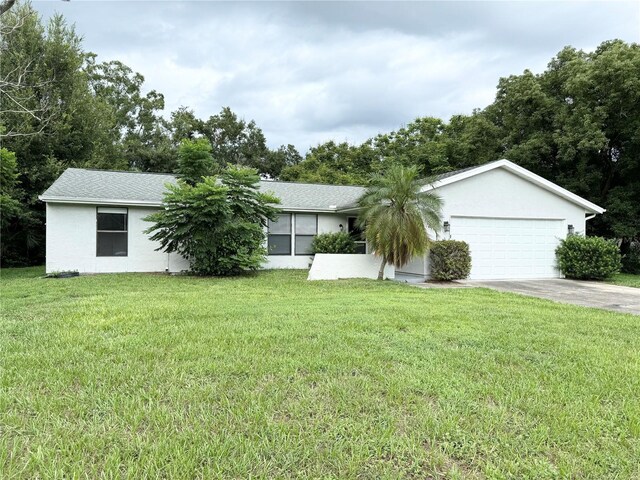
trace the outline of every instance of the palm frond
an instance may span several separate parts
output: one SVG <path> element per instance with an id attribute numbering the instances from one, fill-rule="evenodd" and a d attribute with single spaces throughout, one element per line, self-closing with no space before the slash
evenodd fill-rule
<path id="1" fill-rule="evenodd" d="M 408 263 L 413 257 L 424 254 L 427 250 L 430 242 L 427 231 L 427 227 L 432 230 L 440 231 L 442 201 L 434 191 L 426 188 L 433 180 L 420 178 L 418 168 L 394 165 L 384 174 L 373 177 L 370 186 L 359 200 L 358 205 L 360 207 L 359 224 L 363 228 L 365 236 L 375 253 L 385 258 L 387 262 L 399 268 Z"/>

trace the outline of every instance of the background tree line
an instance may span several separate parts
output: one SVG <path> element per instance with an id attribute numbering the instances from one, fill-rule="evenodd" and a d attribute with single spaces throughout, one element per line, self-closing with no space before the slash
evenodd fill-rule
<path id="1" fill-rule="evenodd" d="M 505 157 L 608 209 L 607 213 L 589 222 L 592 233 L 623 239 L 623 248 L 640 235 L 640 46 L 619 41 L 604 42 L 590 54 L 567 46 L 553 58 L 544 72 L 536 75 L 528 71 L 499 80 L 495 101 L 485 109 L 451 117 L 448 121 L 431 117 L 418 118 L 394 132 L 380 134 L 360 144 L 328 142 L 312 147 L 304 157 L 290 144 L 271 150 L 261 129 L 252 121 L 246 121 L 227 108 L 203 120 L 185 106 L 163 117 L 164 97 L 160 92 L 144 90 L 144 77 L 119 61 L 101 62 L 94 53 L 84 51 L 80 37 L 60 14 L 45 24 L 29 3 L 17 5 L 2 16 L 0 47 L 0 135 L 1 141 L 0 197 L 2 212 L 2 265 L 40 264 L 44 259 L 44 205 L 36 199 L 67 167 L 81 167 L 161 172 L 174 172 L 178 167 L 178 148 L 184 139 L 195 140 L 213 156 L 218 171 L 228 165 L 248 166 L 273 179 L 345 184 L 368 184 L 372 174 L 379 173 L 392 164 L 415 165 L 425 177 Z"/>
<path id="2" fill-rule="evenodd" d="M 44 262 L 44 205 L 36 199 L 67 167 L 77 167 L 160 172 L 176 171 L 178 146 L 183 139 L 207 138 L 218 170 L 227 165 L 240 165 L 255 168 L 263 175 L 277 177 L 284 166 L 303 160 L 292 144 L 274 150 L 268 149 L 263 131 L 253 121 L 245 122 L 227 107 L 206 119 L 198 119 L 189 108 L 181 108 L 171 113 L 168 119 L 160 114 L 164 109 L 164 96 L 155 90 L 144 92 L 144 77 L 119 61 L 100 62 L 96 54 L 83 50 L 81 38 L 60 14 L 45 24 L 30 3 L 16 5 L 1 16 L 0 57 L 0 130 L 2 168 L 0 172 L 0 195 L 2 214 L 1 260 L 4 266 L 36 264 Z"/>

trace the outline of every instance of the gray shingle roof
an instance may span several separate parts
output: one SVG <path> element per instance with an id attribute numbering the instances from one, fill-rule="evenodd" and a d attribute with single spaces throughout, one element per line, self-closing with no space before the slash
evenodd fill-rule
<path id="1" fill-rule="evenodd" d="M 122 202 L 161 204 L 166 183 L 176 183 L 176 176 L 169 174 L 161 174 L 111 171 L 69 168 L 41 195 L 41 200 L 71 199 L 83 201 L 116 201 Z"/>
<path id="2" fill-rule="evenodd" d="M 161 205 L 166 183 L 176 183 L 176 177 L 171 174 L 164 174 L 110 171 L 69 168 L 42 194 L 41 199 L 45 201 L 64 200 L 68 201 L 128 204 L 140 204 Z M 364 191 L 363 187 L 314 184 L 273 181 L 260 181 L 261 191 L 271 192 L 281 200 L 280 207 L 296 209 L 323 210 L 332 210 L 353 207 Z"/>
<path id="3" fill-rule="evenodd" d="M 177 178 L 171 174 L 113 171 L 69 168 L 42 194 L 41 199 L 45 201 L 63 200 L 85 202 L 160 205 L 168 183 L 176 184 Z M 264 180 L 260 182 L 260 190 L 271 192 L 281 199 L 281 207 L 295 209 L 322 210 L 337 210 L 354 207 L 358 199 L 364 192 L 364 187 L 272 181 Z M 478 167 L 474 166 L 440 175 L 435 178 L 441 180 Z"/>
<path id="4" fill-rule="evenodd" d="M 281 207 L 309 209 L 341 209 L 355 206 L 358 199 L 365 191 L 364 187 L 354 186 L 346 186 L 322 184 L 313 184 L 273 181 L 260 181 L 260 190 L 267 192 L 271 192 L 281 199 Z"/>

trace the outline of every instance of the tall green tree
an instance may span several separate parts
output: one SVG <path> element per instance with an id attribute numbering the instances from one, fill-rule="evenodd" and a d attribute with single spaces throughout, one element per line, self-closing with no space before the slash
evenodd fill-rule
<path id="1" fill-rule="evenodd" d="M 282 170 L 281 178 L 285 180 L 339 184 L 367 184 L 372 174 L 383 172 L 393 164 L 400 163 L 408 166 L 416 165 L 424 176 L 445 172 L 454 169 L 447 156 L 447 143 L 445 135 L 446 126 L 440 119 L 429 117 L 415 119 L 404 127 L 386 134 L 380 134 L 358 145 L 330 141 L 311 148 L 302 162 Z"/>
<path id="2" fill-rule="evenodd" d="M 216 177 L 204 177 L 199 183 L 192 185 L 182 181 L 170 188 L 163 201 L 167 207 L 145 218 L 154 224 L 147 230 L 153 240 L 161 242 L 159 249 L 168 253 L 176 252 L 190 260 L 191 271 L 199 275 L 236 275 L 258 269 L 266 259 L 266 231 L 267 219 L 275 220 L 278 210 L 272 205 L 278 203 L 278 198 L 258 191 L 259 177 L 254 169 L 230 167 Z"/>
<path id="3" fill-rule="evenodd" d="M 280 176 L 281 180 L 294 181 L 339 184 L 363 184 L 367 181 L 371 171 L 371 164 L 364 164 L 359 161 L 360 147 L 351 145 L 345 142 L 339 143 L 330 141 L 311 148 L 308 152 L 304 161 L 284 168 Z"/>
<path id="4" fill-rule="evenodd" d="M 445 124 L 441 119 L 430 117 L 418 118 L 396 131 L 379 135 L 373 139 L 373 145 L 382 160 L 389 159 L 383 163 L 401 163 L 405 165 L 417 165 L 423 175 L 431 175 L 451 170 L 446 154 L 446 145 L 443 139 Z"/>
<path id="5" fill-rule="evenodd" d="M 89 88 L 86 75 L 82 70 L 84 56 L 80 38 L 72 27 L 67 24 L 62 16 L 56 15 L 45 25 L 29 3 L 15 6 L 2 16 L 2 25 L 9 33 L 0 39 L 0 72 L 24 71 L 18 92 L 23 109 L 7 108 L 3 97 L 0 131 L 3 147 L 16 153 L 18 178 L 23 195 L 20 200 L 30 214 L 17 219 L 5 231 L 3 237 L 3 264 L 19 262 L 40 263 L 44 258 L 44 206 L 36 199 L 66 167 L 89 164 L 99 157 L 114 157 L 109 107 L 95 98 Z"/>
<path id="6" fill-rule="evenodd" d="M 279 178 L 281 175 L 284 169 L 297 165 L 302 161 L 302 157 L 293 145 L 289 144 L 286 146 L 282 145 L 279 149 L 269 151 L 266 157 L 263 172 L 264 173 L 272 178 Z"/>
<path id="7" fill-rule="evenodd" d="M 594 52 L 586 52 L 567 47 L 552 59 L 546 71 L 538 75 L 528 72 L 500 80 L 496 101 L 486 109 L 486 114 L 498 128 L 505 157 L 606 208 L 607 212 L 587 223 L 593 234 L 623 238 L 623 247 L 640 236 L 640 46 L 616 40 L 602 43 Z"/>
<path id="8" fill-rule="evenodd" d="M 431 190 L 424 190 L 430 183 L 420 176 L 418 167 L 397 164 L 390 167 L 384 175 L 378 174 L 372 180 L 370 185 L 358 202 L 360 209 L 359 222 L 363 229 L 365 237 L 376 255 L 380 256 L 382 260 L 378 276 L 379 281 L 383 279 L 385 265 L 391 264 L 398 268 L 407 264 L 413 257 L 425 254 L 429 247 L 430 240 L 426 228 L 439 232 L 441 224 L 441 198 Z"/>
<path id="9" fill-rule="evenodd" d="M 222 169 L 228 165 L 246 166 L 255 168 L 261 173 L 271 173 L 266 171 L 266 161 L 269 151 L 266 145 L 266 140 L 262 131 L 253 120 L 248 122 L 240 118 L 228 107 L 224 107 L 219 114 L 211 116 L 202 126 L 203 133 L 211 142 L 214 157 Z"/>
<path id="10" fill-rule="evenodd" d="M 169 123 L 170 133 L 170 137 L 173 144 L 177 145 L 184 139 L 194 139 L 201 135 L 204 135 L 204 122 L 196 117 L 194 111 L 186 107 L 181 107 L 170 114 L 171 116 Z"/>
<path id="11" fill-rule="evenodd" d="M 205 138 L 192 139 L 194 140 L 185 139 L 181 142 L 178 151 L 178 163 L 177 172 L 181 179 L 185 181 L 187 184 L 194 185 L 202 181 L 203 177 L 211 176 L 218 171 L 218 166 L 215 162 L 211 152 L 212 150 L 209 141 Z"/>
<path id="12" fill-rule="evenodd" d="M 500 130 L 487 116 L 484 112 L 477 110 L 471 115 L 454 115 L 444 127 L 443 140 L 445 145 L 448 168 L 454 170 L 483 164 L 501 158 L 502 152 L 500 141 Z"/>
<path id="13" fill-rule="evenodd" d="M 38 231 L 32 228 L 22 228 L 26 226 L 32 227 L 36 220 L 24 202 L 26 193 L 20 188 L 20 184 L 15 153 L 0 147 L 0 256 L 3 265 L 14 266 L 29 262 L 29 257 L 21 257 L 21 253 L 28 255 L 31 248 L 35 247 L 41 240 L 38 236 Z M 24 245 L 24 250 L 16 250 L 16 245 Z"/>
<path id="14" fill-rule="evenodd" d="M 114 154 L 121 158 L 125 164 L 120 167 L 144 171 L 168 172 L 176 167 L 176 152 L 170 138 L 169 123 L 159 114 L 164 108 L 164 95 L 153 90 L 143 95 L 142 91 L 144 77 L 119 61 L 97 62 L 97 55 L 88 53 L 83 68 L 87 75 L 90 87 L 95 97 L 108 105 L 110 109 L 115 148 Z M 94 162 L 96 167 L 113 167 L 114 158 L 104 155 Z"/>

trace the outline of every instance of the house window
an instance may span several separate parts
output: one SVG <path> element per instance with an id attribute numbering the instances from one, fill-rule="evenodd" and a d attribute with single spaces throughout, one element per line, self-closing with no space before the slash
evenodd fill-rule
<path id="1" fill-rule="evenodd" d="M 269 220 L 268 225 L 268 255 L 291 255 L 291 214 L 282 214 L 277 216 L 277 220 L 273 221 Z"/>
<path id="2" fill-rule="evenodd" d="M 295 255 L 311 255 L 313 252 L 311 247 L 313 239 L 317 233 L 317 215 L 313 214 L 296 214 L 295 219 Z"/>
<path id="3" fill-rule="evenodd" d="M 128 208 L 109 208 L 97 207 L 97 256 L 128 256 Z"/>
<path id="4" fill-rule="evenodd" d="M 348 233 L 353 239 L 356 245 L 356 253 L 362 254 L 366 254 L 366 242 L 364 239 L 363 233 L 357 224 L 357 217 L 348 217 Z"/>

